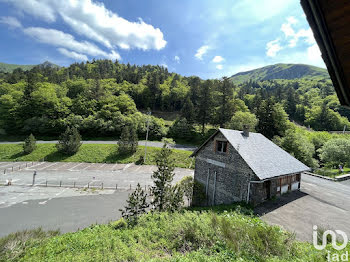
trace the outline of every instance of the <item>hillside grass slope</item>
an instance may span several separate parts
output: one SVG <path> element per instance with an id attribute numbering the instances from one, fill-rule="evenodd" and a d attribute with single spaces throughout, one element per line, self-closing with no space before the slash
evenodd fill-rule
<path id="1" fill-rule="evenodd" d="M 250 80 L 257 81 L 269 80 L 276 79 L 303 79 L 314 80 L 329 79 L 329 75 L 326 69 L 314 66 L 301 64 L 275 64 L 252 70 L 244 72 L 240 72 L 230 77 L 230 78 L 235 84 L 239 84 Z"/>
<path id="2" fill-rule="evenodd" d="M 25 244 L 15 241 L 15 237 L 11 235 L 6 238 L 0 239 L 0 261 L 132 261 L 304 261 L 326 261 L 326 250 L 318 251 L 309 243 L 295 241 L 293 234 L 284 231 L 276 226 L 270 226 L 258 218 L 251 215 L 247 215 L 237 211 L 228 209 L 224 212 L 202 211 L 195 211 L 191 210 L 173 213 L 150 213 L 142 216 L 136 226 L 130 227 L 122 220 L 103 225 L 94 225 L 77 232 L 60 235 L 50 234 L 46 235 L 39 231 L 42 237 L 34 237 L 26 240 Z M 15 252 L 10 253 L 10 246 Z"/>

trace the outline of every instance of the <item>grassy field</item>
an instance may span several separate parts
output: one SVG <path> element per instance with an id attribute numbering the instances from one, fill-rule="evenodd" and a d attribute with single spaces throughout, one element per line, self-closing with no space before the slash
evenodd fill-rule
<path id="1" fill-rule="evenodd" d="M 224 212 L 186 210 L 181 212 L 171 213 L 150 213 L 142 216 L 136 226 L 130 227 L 122 220 L 103 225 L 94 225 L 77 232 L 58 235 L 54 232 L 45 234 L 41 230 L 22 232 L 0 239 L 0 261 L 135 261 L 262 261 L 298 261 L 302 262 L 313 261 L 326 261 L 327 250 L 335 251 L 328 246 L 324 251 L 317 251 L 311 244 L 296 241 L 293 234 L 284 231 L 276 226 L 270 226 L 258 218 L 240 211 L 228 210 Z"/>
<path id="2" fill-rule="evenodd" d="M 22 146 L 19 144 L 0 144 L 0 161 L 39 161 L 43 160 L 50 162 L 77 162 L 100 163 L 129 163 L 136 162 L 140 157 L 144 155 L 144 146 L 139 146 L 137 152 L 131 155 L 121 155 L 117 153 L 117 146 L 109 144 L 83 144 L 80 148 L 79 152 L 72 156 L 66 156 L 60 153 L 56 149 L 55 144 L 37 144 L 37 148 L 30 154 L 24 156 Z M 193 167 L 191 158 L 188 157 L 193 152 L 181 150 L 172 150 L 173 152 L 174 166 L 185 168 Z M 161 148 L 147 147 L 147 161 L 144 163 L 150 165 L 156 164 L 156 154 Z"/>

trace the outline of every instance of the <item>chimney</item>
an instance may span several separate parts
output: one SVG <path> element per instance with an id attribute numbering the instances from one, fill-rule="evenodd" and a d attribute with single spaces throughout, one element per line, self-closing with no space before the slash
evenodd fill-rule
<path id="1" fill-rule="evenodd" d="M 248 125 L 244 125 L 243 128 L 243 136 L 248 137 L 249 137 L 249 126 Z"/>

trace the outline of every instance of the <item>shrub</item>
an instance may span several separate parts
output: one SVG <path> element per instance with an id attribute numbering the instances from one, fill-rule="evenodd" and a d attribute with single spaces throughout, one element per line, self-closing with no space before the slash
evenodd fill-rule
<path id="1" fill-rule="evenodd" d="M 109 225 L 114 229 L 117 230 L 122 228 L 126 228 L 127 227 L 127 223 L 124 218 L 122 218 L 118 220 L 110 223 Z"/>
<path id="2" fill-rule="evenodd" d="M 206 193 L 204 185 L 199 182 L 195 180 L 194 181 L 193 188 L 193 192 L 192 205 L 197 206 L 199 206 L 207 204 L 206 201 L 207 200 Z"/>
<path id="3" fill-rule="evenodd" d="M 232 116 L 231 120 L 228 124 L 228 127 L 232 129 L 239 130 L 243 130 L 246 125 L 249 130 L 250 131 L 255 131 L 255 127 L 257 126 L 258 122 L 258 121 L 255 115 L 249 112 L 245 112 L 239 111 Z"/>
<path id="4" fill-rule="evenodd" d="M 25 154 L 29 154 L 33 152 L 36 148 L 36 141 L 34 136 L 32 135 L 34 134 L 30 134 L 25 140 L 23 146 L 23 150 Z"/>
<path id="5" fill-rule="evenodd" d="M 275 138 L 274 141 L 275 142 L 279 145 L 285 150 L 291 154 L 296 158 L 305 164 L 312 168 L 317 167 L 317 162 L 313 157 L 313 156 L 315 152 L 315 148 L 313 144 L 303 135 L 301 134 L 297 134 L 294 129 L 288 129 L 286 132 L 284 137 L 279 139 Z"/>
<path id="6" fill-rule="evenodd" d="M 81 137 L 77 129 L 73 127 L 73 128 L 68 127 L 64 133 L 61 136 L 56 146 L 58 151 L 66 155 L 73 155 L 78 152 L 81 145 Z"/>
<path id="7" fill-rule="evenodd" d="M 143 214 L 146 213 L 146 209 L 150 206 L 149 205 L 146 200 L 147 196 L 147 195 L 141 187 L 139 183 L 138 184 L 136 190 L 130 195 L 128 200 L 126 200 L 127 204 L 122 211 L 122 217 L 129 223 L 127 224 L 133 225 L 137 224 L 138 217 Z"/>
<path id="8" fill-rule="evenodd" d="M 187 177 L 183 177 L 181 181 L 180 180 L 179 185 L 182 189 L 182 190 L 188 201 L 188 205 L 190 206 L 192 201 L 193 195 L 193 190 L 194 180 L 192 176 L 185 176 Z"/>
<path id="9" fill-rule="evenodd" d="M 136 152 L 138 146 L 138 142 L 136 128 L 133 126 L 129 127 L 127 124 L 122 130 L 121 136 L 119 141 L 118 142 L 118 150 L 119 154 L 123 155 L 128 154 L 132 154 Z"/>
<path id="10" fill-rule="evenodd" d="M 340 164 L 344 165 L 345 164 L 350 165 L 350 140 L 341 138 L 337 138 L 339 139 L 334 139 L 330 140 L 324 144 L 324 145 L 320 150 L 319 148 L 320 157 L 321 161 L 329 165 L 335 166 Z"/>

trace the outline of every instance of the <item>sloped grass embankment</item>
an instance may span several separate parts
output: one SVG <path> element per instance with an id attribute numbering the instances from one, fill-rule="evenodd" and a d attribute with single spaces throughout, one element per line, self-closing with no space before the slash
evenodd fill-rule
<path id="1" fill-rule="evenodd" d="M 23 154 L 23 147 L 19 144 L 0 144 L 0 161 L 40 161 L 44 160 L 50 162 L 76 162 L 99 163 L 129 163 L 136 162 L 142 156 L 144 156 L 144 146 L 139 146 L 136 153 L 128 155 L 122 155 L 118 154 L 116 145 L 108 144 L 83 144 L 75 155 L 71 156 L 66 156 L 58 152 L 54 144 L 37 144 L 37 148 L 31 153 L 27 155 Z M 191 158 L 189 158 L 192 152 L 188 151 L 174 149 L 172 156 L 176 167 L 188 168 L 193 167 Z M 156 154 L 162 148 L 147 147 L 147 160 L 144 164 L 152 165 L 156 164 Z"/>

